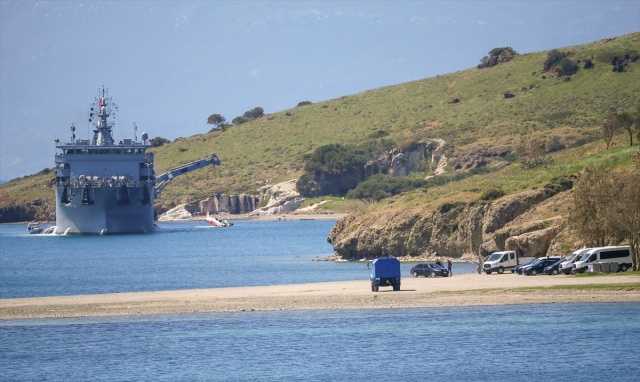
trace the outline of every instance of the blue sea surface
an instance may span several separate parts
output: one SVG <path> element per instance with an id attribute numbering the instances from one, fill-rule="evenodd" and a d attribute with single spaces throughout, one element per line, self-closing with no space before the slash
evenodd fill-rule
<path id="1" fill-rule="evenodd" d="M 318 261 L 334 253 L 332 245 L 327 242 L 327 238 L 336 220 L 285 221 L 273 222 L 239 220 L 230 228 L 216 228 L 200 221 L 160 223 L 154 234 L 93 236 L 27 235 L 25 225 L 0 225 L 0 298 L 12 298 L 145 291 L 174 290 L 225 287 L 274 285 L 369 279 L 370 275 L 366 262 L 348 262 Z M 475 271 L 475 264 L 455 263 L 453 273 L 469 273 Z M 410 263 L 402 263 L 402 275 L 409 276 Z"/>
<path id="2" fill-rule="evenodd" d="M 551 304 L 539 305 L 346 310 L 209 313 L 87 318 L 0 320 L 0 381 L 438 381 L 639 381 L 640 304 Z M 368 279 L 370 271 L 364 263 L 314 261 L 334 253 L 326 239 L 335 220 L 273 222 L 239 221 L 231 228 L 210 228 L 199 222 L 159 223 L 158 233 L 143 235 L 96 236 L 47 236 L 26 234 L 26 225 L 0 225 L 0 306 L 6 298 L 280 284 Z M 454 274 L 475 272 L 475 264 L 454 263 Z M 409 276 L 410 263 L 402 263 L 402 276 Z"/>
<path id="3" fill-rule="evenodd" d="M 248 312 L 193 314 L 129 317 L 0 321 L 0 380 L 13 381 L 384 381 L 625 381 L 637 381 L 640 375 L 638 339 L 640 335 L 640 304 L 538 305 L 325 311 Z"/>

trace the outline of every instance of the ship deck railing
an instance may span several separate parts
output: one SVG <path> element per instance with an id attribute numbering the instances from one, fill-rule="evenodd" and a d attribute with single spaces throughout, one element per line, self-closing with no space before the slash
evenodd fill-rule
<path id="1" fill-rule="evenodd" d="M 123 186 L 130 187 L 141 187 L 145 185 L 151 186 L 150 182 L 146 181 L 134 182 L 136 181 L 123 181 L 101 180 L 96 181 L 86 181 L 64 182 L 56 182 L 56 186 L 61 187 L 68 186 L 74 188 L 82 188 L 88 186 L 92 188 L 109 187 L 118 188 Z"/>

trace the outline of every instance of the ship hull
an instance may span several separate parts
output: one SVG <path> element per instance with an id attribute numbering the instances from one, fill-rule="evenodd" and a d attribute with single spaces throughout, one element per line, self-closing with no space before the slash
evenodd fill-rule
<path id="1" fill-rule="evenodd" d="M 153 205 L 154 199 L 153 188 L 141 186 L 124 188 L 112 187 L 101 187 L 89 188 L 85 187 L 57 186 L 56 191 L 56 234 L 94 235 L 117 234 L 150 233 L 155 230 Z"/>

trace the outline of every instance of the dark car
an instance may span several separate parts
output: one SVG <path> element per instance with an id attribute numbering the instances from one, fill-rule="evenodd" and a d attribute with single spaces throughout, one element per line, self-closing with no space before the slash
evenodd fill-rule
<path id="1" fill-rule="evenodd" d="M 559 274 L 559 267 L 562 262 L 566 260 L 560 259 L 554 263 L 544 268 L 544 274 L 549 275 L 555 275 Z"/>
<path id="2" fill-rule="evenodd" d="M 434 263 L 422 263 L 416 265 L 410 269 L 410 272 L 413 277 L 423 276 L 428 277 L 438 277 L 436 276 L 448 277 L 449 273 L 447 269 L 442 266 L 438 265 Z"/>
<path id="3" fill-rule="evenodd" d="M 529 265 L 538 259 L 533 259 L 518 265 L 514 268 L 514 272 L 520 274 L 522 274 L 522 270 L 524 267 Z"/>
<path id="4" fill-rule="evenodd" d="M 544 268 L 558 261 L 560 259 L 557 257 L 545 257 L 543 258 L 539 258 L 530 264 L 523 267 L 522 270 L 522 274 L 529 276 L 544 272 Z"/>

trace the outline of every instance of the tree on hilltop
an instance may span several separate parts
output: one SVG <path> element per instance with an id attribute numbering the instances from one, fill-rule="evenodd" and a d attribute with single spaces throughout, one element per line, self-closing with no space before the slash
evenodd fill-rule
<path id="1" fill-rule="evenodd" d="M 500 47 L 492 49 L 489 53 L 488 56 L 484 56 L 480 61 L 482 62 L 476 68 L 480 69 L 497 65 L 498 63 L 510 61 L 514 57 L 518 55 L 518 54 L 513 48 L 509 47 Z"/>
<path id="2" fill-rule="evenodd" d="M 226 120 L 226 118 L 220 114 L 213 114 L 209 116 L 207 120 L 207 124 L 215 125 L 214 126 L 215 129 L 224 127 Z"/>
<path id="3" fill-rule="evenodd" d="M 170 143 L 170 140 L 166 139 L 167 138 L 159 137 L 159 136 L 150 140 L 150 145 L 151 143 L 152 147 L 159 147 L 166 143 Z"/>
<path id="4" fill-rule="evenodd" d="M 264 114 L 264 109 L 261 107 L 255 107 L 255 108 L 248 111 L 243 114 L 244 117 L 252 119 L 256 119 L 262 117 Z"/>
<path id="5" fill-rule="evenodd" d="M 261 107 L 255 107 L 255 108 L 245 112 L 242 116 L 235 117 L 231 122 L 235 125 L 239 125 L 250 121 L 261 117 L 264 115 L 264 109 Z"/>

